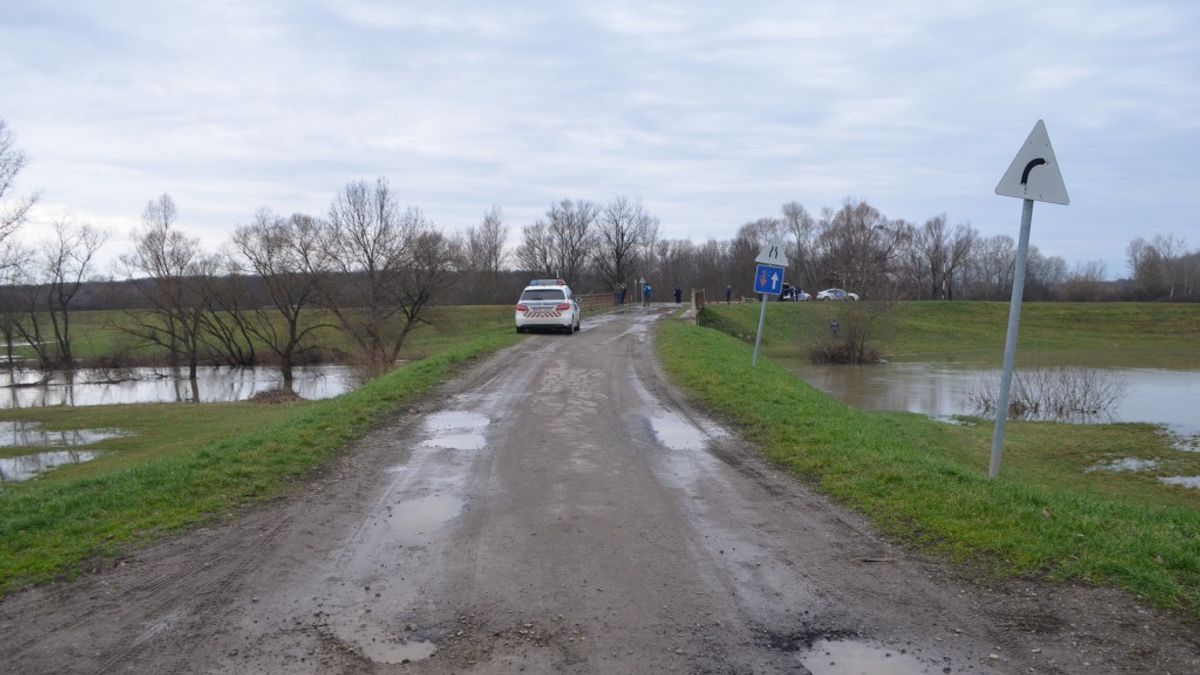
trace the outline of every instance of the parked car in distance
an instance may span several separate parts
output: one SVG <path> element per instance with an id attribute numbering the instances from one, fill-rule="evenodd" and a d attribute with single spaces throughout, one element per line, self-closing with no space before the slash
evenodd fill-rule
<path id="1" fill-rule="evenodd" d="M 537 328 L 546 328 L 563 331 L 570 335 L 580 330 L 581 310 L 570 288 L 563 279 L 534 279 L 524 288 L 515 309 L 515 318 L 516 332 L 521 333 Z"/>
<path id="2" fill-rule="evenodd" d="M 859 300 L 859 295 L 855 293 L 845 291 L 844 289 L 832 288 L 821 291 L 816 295 L 817 300 L 848 300 L 855 301 Z"/>
<path id="3" fill-rule="evenodd" d="M 779 295 L 779 301 L 807 301 L 811 299 L 811 296 L 800 288 L 783 282 L 781 291 Z"/>

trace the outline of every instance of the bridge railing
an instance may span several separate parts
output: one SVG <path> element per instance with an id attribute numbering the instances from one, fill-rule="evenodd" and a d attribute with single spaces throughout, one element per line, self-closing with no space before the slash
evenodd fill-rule
<path id="1" fill-rule="evenodd" d="M 601 292 L 597 293 L 591 293 L 577 294 L 575 298 L 582 310 L 592 310 L 608 308 L 616 305 L 616 296 L 615 292 Z"/>

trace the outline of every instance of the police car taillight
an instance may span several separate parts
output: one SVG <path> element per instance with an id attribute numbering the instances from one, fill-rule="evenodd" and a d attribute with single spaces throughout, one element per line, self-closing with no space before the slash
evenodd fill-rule
<path id="1" fill-rule="evenodd" d="M 557 305 L 555 310 L 562 311 L 566 311 L 571 309 L 571 304 L 565 302 Z"/>
<path id="2" fill-rule="evenodd" d="M 524 313 L 529 311 L 529 307 L 522 303 L 516 305 L 516 311 Z"/>

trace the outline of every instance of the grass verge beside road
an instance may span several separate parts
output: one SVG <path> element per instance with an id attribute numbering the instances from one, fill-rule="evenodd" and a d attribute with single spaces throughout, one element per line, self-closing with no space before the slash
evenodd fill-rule
<path id="1" fill-rule="evenodd" d="M 1144 477 L 1096 472 L 1083 475 L 1082 467 L 1116 456 L 1167 456 L 1177 470 L 1200 473 L 1200 456 L 1175 450 L 1161 431 L 1150 425 L 1077 426 L 1011 422 L 1003 476 L 995 482 L 985 478 L 992 425 L 975 419 L 962 426 L 949 426 L 915 414 L 866 412 L 848 407 L 805 383 L 767 358 L 751 369 L 751 346 L 720 332 L 671 321 L 659 329 L 658 349 L 667 372 L 691 397 L 734 424 L 772 460 L 841 501 L 873 518 L 883 530 L 927 549 L 977 563 L 998 574 L 1044 574 L 1057 579 L 1077 579 L 1122 587 L 1161 606 L 1180 606 L 1200 616 L 1200 494 L 1162 485 Z"/>
<path id="2" fill-rule="evenodd" d="M 77 571 L 83 560 L 115 553 L 128 544 L 148 541 L 164 532 L 219 517 L 242 505 L 280 495 L 346 444 L 364 435 L 384 418 L 416 400 L 464 364 L 517 341 L 509 323 L 488 325 L 441 336 L 442 342 L 428 358 L 407 365 L 336 399 L 269 406 L 250 403 L 125 405 L 88 408 L 53 408 L 4 412 L 0 418 L 40 421 L 49 429 L 115 427 L 134 432 L 132 436 L 104 441 L 96 447 L 105 454 L 91 462 L 63 468 L 25 483 L 7 484 L 0 491 L 0 594 Z"/>

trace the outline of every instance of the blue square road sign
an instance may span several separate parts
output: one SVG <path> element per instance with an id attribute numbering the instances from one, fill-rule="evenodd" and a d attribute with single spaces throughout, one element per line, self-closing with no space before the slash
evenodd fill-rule
<path id="1" fill-rule="evenodd" d="M 754 279 L 754 293 L 760 293 L 777 295 L 781 292 L 784 276 L 784 268 L 770 265 L 758 264 L 756 267 Z"/>

